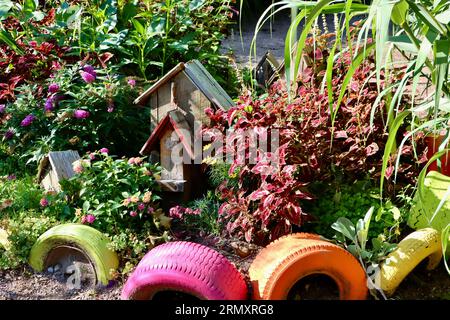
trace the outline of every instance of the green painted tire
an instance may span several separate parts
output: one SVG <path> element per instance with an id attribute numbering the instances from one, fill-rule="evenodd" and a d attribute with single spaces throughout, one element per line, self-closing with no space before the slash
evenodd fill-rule
<path id="1" fill-rule="evenodd" d="M 99 231 L 91 227 L 80 224 L 63 224 L 52 228 L 40 236 L 32 248 L 29 257 L 29 264 L 35 270 L 41 272 L 47 268 L 46 261 L 51 251 L 56 248 L 66 246 L 72 247 L 83 252 L 86 257 L 88 258 L 94 269 L 97 283 L 107 285 L 112 278 L 112 271 L 118 268 L 119 262 L 117 254 L 108 248 L 109 239 Z"/>
<path id="2" fill-rule="evenodd" d="M 0 229 L 0 248 L 4 248 L 5 250 L 9 250 L 10 248 L 10 243 L 8 239 L 8 235 L 9 236 L 7 231 L 1 228 Z"/>

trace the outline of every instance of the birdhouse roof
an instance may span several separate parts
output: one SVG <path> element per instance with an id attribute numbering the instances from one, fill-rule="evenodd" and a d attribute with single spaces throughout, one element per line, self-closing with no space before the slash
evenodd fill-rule
<path id="1" fill-rule="evenodd" d="M 170 112 L 162 119 L 140 151 L 141 155 L 148 155 L 158 145 L 161 138 L 167 130 L 172 130 L 175 132 L 182 143 L 185 149 L 191 158 L 192 159 L 194 158 L 193 137 L 193 131 L 186 120 L 183 114 L 179 110 L 175 110 Z"/>
<path id="2" fill-rule="evenodd" d="M 80 157 L 77 151 L 68 150 L 66 151 L 59 151 L 49 152 L 41 161 L 39 165 L 37 179 L 38 177 L 38 184 L 43 179 L 47 168 L 50 164 L 52 171 L 53 169 L 58 180 L 67 179 L 73 176 L 74 172 L 72 167 L 72 163 L 80 159 Z"/>
<path id="3" fill-rule="evenodd" d="M 180 63 L 170 71 L 134 101 L 135 104 L 143 104 L 147 102 L 151 95 L 163 85 L 175 77 L 181 72 L 184 72 L 185 74 L 198 89 L 216 106 L 222 109 L 227 110 L 235 104 L 232 99 L 198 60 L 193 60 L 187 63 Z"/>

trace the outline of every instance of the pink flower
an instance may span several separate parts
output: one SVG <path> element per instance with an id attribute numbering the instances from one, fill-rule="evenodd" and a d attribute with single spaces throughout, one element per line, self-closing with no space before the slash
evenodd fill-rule
<path id="1" fill-rule="evenodd" d="M 84 167 L 79 163 L 78 163 L 74 165 L 73 168 L 74 172 L 78 174 L 82 173 L 84 171 Z"/>
<path id="2" fill-rule="evenodd" d="M 169 216 L 173 218 L 183 219 L 182 218 L 187 209 L 180 206 L 174 206 L 176 207 L 172 207 L 169 211 Z"/>
<path id="3" fill-rule="evenodd" d="M 143 211 L 145 208 L 145 204 L 144 203 L 140 203 L 138 206 L 138 210 L 141 211 Z"/>
<path id="4" fill-rule="evenodd" d="M 149 214 L 152 214 L 154 212 L 154 208 L 153 207 L 149 207 L 147 210 L 148 215 Z"/>
<path id="5" fill-rule="evenodd" d="M 37 42 L 33 40 L 34 41 L 30 41 L 29 44 L 30 46 L 34 48 L 35 47 L 37 46 Z"/>
<path id="6" fill-rule="evenodd" d="M 6 109 L 6 105 L 4 104 L 0 104 L 0 114 L 4 113 Z"/>
<path id="7" fill-rule="evenodd" d="M 95 81 L 96 80 L 96 76 L 90 73 L 84 71 L 80 71 L 80 74 L 83 79 L 86 83 L 91 83 Z"/>
<path id="8" fill-rule="evenodd" d="M 40 201 L 40 205 L 43 207 L 47 207 L 49 204 L 48 200 L 46 198 L 42 198 Z"/>
<path id="9" fill-rule="evenodd" d="M 97 76 L 96 72 L 93 66 L 89 65 L 85 65 L 83 68 L 84 72 L 86 72 L 90 74 L 95 77 Z"/>
<path id="10" fill-rule="evenodd" d="M 112 113 L 114 111 L 115 107 L 113 102 L 109 103 L 107 110 L 108 113 Z"/>
<path id="11" fill-rule="evenodd" d="M 130 214 L 131 217 L 135 217 L 139 214 L 135 211 L 131 211 Z"/>
<path id="12" fill-rule="evenodd" d="M 109 152 L 110 151 L 106 148 L 102 148 L 98 151 L 100 151 L 100 153 L 105 154 L 107 155 Z"/>
<path id="13" fill-rule="evenodd" d="M 131 158 L 128 160 L 128 164 L 131 165 L 135 164 L 135 158 L 131 157 L 133 158 Z"/>
<path id="14" fill-rule="evenodd" d="M 132 79 L 130 79 L 129 78 L 128 83 L 131 87 L 135 87 L 136 83 L 136 80 Z"/>
<path id="15" fill-rule="evenodd" d="M 48 91 L 51 93 L 55 93 L 59 91 L 59 85 L 55 83 L 53 83 L 49 86 Z"/>
<path id="16" fill-rule="evenodd" d="M 94 215 L 90 214 L 89 214 L 85 216 L 85 221 L 89 224 L 95 223 L 94 222 L 96 219 Z"/>
<path id="17" fill-rule="evenodd" d="M 78 119 L 84 119 L 89 117 L 90 115 L 89 111 L 79 109 L 74 111 L 74 117 Z"/>

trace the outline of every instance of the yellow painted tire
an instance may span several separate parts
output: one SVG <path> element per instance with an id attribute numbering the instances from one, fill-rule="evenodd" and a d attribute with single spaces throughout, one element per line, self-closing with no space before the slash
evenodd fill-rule
<path id="1" fill-rule="evenodd" d="M 381 271 L 380 286 L 386 295 L 392 295 L 403 280 L 419 263 L 428 257 L 429 259 L 427 269 L 431 270 L 437 267 L 442 257 L 442 252 L 440 232 L 431 228 L 425 228 L 414 232 L 407 236 L 398 244 L 398 248 L 389 254 L 387 258 L 381 265 Z"/>
<path id="2" fill-rule="evenodd" d="M 9 236 L 7 231 L 1 228 L 0 229 L 0 248 L 4 248 L 5 250 L 9 250 L 10 248 L 10 243 L 8 239 L 8 235 Z"/>
<path id="3" fill-rule="evenodd" d="M 46 260 L 51 251 L 57 247 L 66 246 L 70 246 L 81 250 L 91 263 L 94 268 L 97 282 L 106 286 L 112 278 L 111 271 L 118 268 L 119 262 L 117 254 L 108 248 L 109 239 L 99 231 L 89 226 L 78 224 L 63 224 L 52 228 L 39 237 L 30 252 L 29 261 L 30 266 L 35 270 L 41 272 L 47 268 Z"/>

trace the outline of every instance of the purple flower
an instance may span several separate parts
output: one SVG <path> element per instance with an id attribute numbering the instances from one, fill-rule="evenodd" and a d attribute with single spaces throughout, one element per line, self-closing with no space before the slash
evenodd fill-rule
<path id="1" fill-rule="evenodd" d="M 43 207 L 47 207 L 49 204 L 48 200 L 46 198 L 42 198 L 40 201 L 40 205 Z"/>
<path id="2" fill-rule="evenodd" d="M 9 140 L 13 138 L 14 134 L 14 132 L 10 129 L 6 131 L 4 135 L 4 138 L 7 140 Z"/>
<path id="3" fill-rule="evenodd" d="M 108 113 L 112 113 L 114 110 L 114 105 L 110 105 L 109 107 L 108 105 L 107 111 Z"/>
<path id="4" fill-rule="evenodd" d="M 85 65 L 83 68 L 84 71 L 94 76 L 95 78 L 96 76 L 97 75 L 95 70 L 93 66 L 89 65 Z"/>
<path id="5" fill-rule="evenodd" d="M 138 206 L 138 210 L 141 211 L 143 211 L 145 208 L 145 204 L 144 203 L 140 203 Z"/>
<path id="6" fill-rule="evenodd" d="M 106 148 L 102 148 L 98 151 L 100 151 L 100 153 L 107 154 L 109 153 L 109 150 Z"/>
<path id="7" fill-rule="evenodd" d="M 94 215 L 90 214 L 86 215 L 86 221 L 88 224 L 92 224 L 96 219 Z"/>
<path id="8" fill-rule="evenodd" d="M 2 104 L 0 104 L 0 114 L 4 113 L 6 109 L 6 105 Z"/>
<path id="9" fill-rule="evenodd" d="M 131 87 L 135 87 L 136 83 L 136 80 L 132 79 L 130 79 L 129 78 L 128 83 Z"/>
<path id="10" fill-rule="evenodd" d="M 90 73 L 84 71 L 80 71 L 81 76 L 86 83 L 91 83 L 95 81 L 96 80 L 96 76 Z"/>
<path id="11" fill-rule="evenodd" d="M 16 175 L 14 174 L 9 175 L 7 176 L 7 180 L 11 180 L 9 181 L 14 180 L 16 179 Z"/>
<path id="12" fill-rule="evenodd" d="M 81 223 L 84 224 L 90 224 L 95 223 L 93 222 L 97 219 L 96 218 L 94 215 L 90 214 L 86 215 L 81 218 Z"/>
<path id="13" fill-rule="evenodd" d="M 152 214 L 154 212 L 154 208 L 153 207 L 149 207 L 147 210 L 148 215 L 149 214 Z"/>
<path id="14" fill-rule="evenodd" d="M 20 125 L 23 127 L 26 127 L 32 124 L 32 122 L 37 118 L 34 115 L 30 114 L 31 115 L 27 115 L 22 121 Z"/>
<path id="15" fill-rule="evenodd" d="M 56 100 L 52 97 L 49 97 L 46 101 L 44 107 L 45 111 L 52 111 L 54 108 L 54 100 Z"/>
<path id="16" fill-rule="evenodd" d="M 131 211 L 130 214 L 131 217 L 136 217 L 138 213 L 135 211 Z"/>
<path id="17" fill-rule="evenodd" d="M 90 113 L 88 111 L 79 109 L 74 111 L 74 117 L 78 119 L 84 119 L 89 117 L 90 115 Z"/>
<path id="18" fill-rule="evenodd" d="M 48 91 L 51 93 L 55 93 L 59 91 L 59 85 L 55 83 L 51 83 L 48 89 Z"/>

